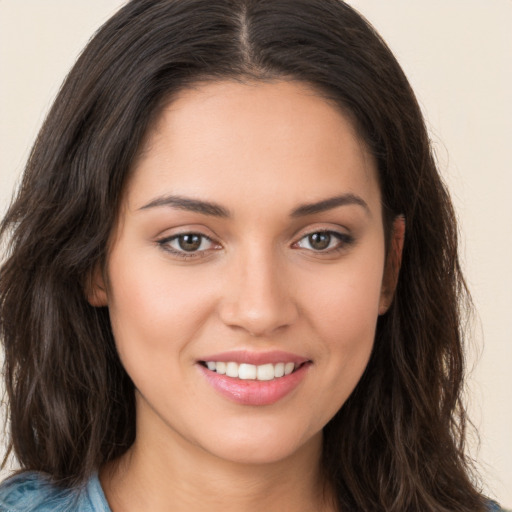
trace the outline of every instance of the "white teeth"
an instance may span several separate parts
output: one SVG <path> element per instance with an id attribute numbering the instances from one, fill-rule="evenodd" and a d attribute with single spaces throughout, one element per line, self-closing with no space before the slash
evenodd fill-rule
<path id="1" fill-rule="evenodd" d="M 209 370 L 234 378 L 238 378 L 244 380 L 252 380 L 269 381 L 275 378 L 280 378 L 293 372 L 296 366 L 293 362 L 271 364 L 255 365 L 244 363 L 239 364 L 235 362 L 223 362 L 207 361 L 206 365 Z"/>
<path id="2" fill-rule="evenodd" d="M 290 362 L 285 364 L 284 371 L 285 375 L 292 373 L 295 367 L 294 363 L 290 363 Z"/>
<path id="3" fill-rule="evenodd" d="M 238 367 L 239 365 L 235 362 L 228 362 L 226 365 L 226 375 L 229 377 L 238 377 Z"/>
<path id="4" fill-rule="evenodd" d="M 239 365 L 238 372 L 238 378 L 246 380 L 251 379 L 256 379 L 257 375 L 257 367 L 254 365 L 243 363 Z"/>
<path id="5" fill-rule="evenodd" d="M 275 374 L 274 369 L 274 365 L 272 364 L 264 364 L 266 365 L 261 365 L 257 367 L 257 380 L 264 381 L 273 380 Z"/>
<path id="6" fill-rule="evenodd" d="M 285 364 L 283 363 L 279 363 L 275 365 L 274 370 L 274 376 L 277 378 L 284 376 L 285 371 L 284 373 Z"/>

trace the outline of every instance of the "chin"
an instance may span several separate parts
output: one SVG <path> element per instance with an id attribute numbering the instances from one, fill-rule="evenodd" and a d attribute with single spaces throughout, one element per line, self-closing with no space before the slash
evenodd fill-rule
<path id="1" fill-rule="evenodd" d="M 322 441 L 322 431 L 312 436 L 300 435 L 293 429 L 258 429 L 253 427 L 226 437 L 218 435 L 211 444 L 211 449 L 203 445 L 211 454 L 223 460 L 242 465 L 256 465 L 275 464 L 290 458 L 306 456 L 312 454 L 311 449 L 318 454 Z"/>

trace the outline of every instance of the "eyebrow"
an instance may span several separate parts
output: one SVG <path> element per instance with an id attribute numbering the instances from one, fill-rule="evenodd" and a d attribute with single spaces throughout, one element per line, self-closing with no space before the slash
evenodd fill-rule
<path id="1" fill-rule="evenodd" d="M 360 205 L 368 214 L 372 214 L 367 203 L 360 197 L 354 194 L 348 193 L 323 200 L 313 203 L 303 204 L 293 210 L 290 217 L 296 218 L 324 212 L 341 206 L 354 205 Z"/>
<path id="2" fill-rule="evenodd" d="M 216 203 L 212 202 L 173 195 L 157 197 L 145 205 L 139 208 L 139 210 L 144 210 L 157 207 L 170 207 L 216 217 L 227 218 L 231 217 L 231 213 L 224 207 Z M 316 202 L 303 204 L 292 210 L 290 216 L 294 218 L 306 216 L 324 212 L 341 206 L 354 205 L 360 206 L 369 214 L 371 213 L 367 203 L 360 197 L 354 194 L 349 193 L 329 198 Z"/>
<path id="3" fill-rule="evenodd" d="M 138 209 L 143 210 L 158 207 L 166 206 L 188 211 L 196 212 L 201 214 L 218 217 L 226 218 L 231 216 L 229 211 L 225 208 L 215 203 L 206 201 L 183 197 L 181 196 L 169 195 L 171 196 L 162 196 L 155 199 Z"/>

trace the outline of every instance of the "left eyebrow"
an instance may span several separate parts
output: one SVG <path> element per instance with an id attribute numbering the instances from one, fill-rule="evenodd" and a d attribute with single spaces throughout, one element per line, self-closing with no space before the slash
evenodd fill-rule
<path id="1" fill-rule="evenodd" d="M 323 212 L 342 206 L 351 205 L 357 205 L 362 207 L 369 216 L 371 213 L 367 203 L 360 197 L 354 194 L 349 193 L 325 199 L 318 202 L 300 205 L 291 212 L 291 217 L 294 218 L 306 216 Z"/>

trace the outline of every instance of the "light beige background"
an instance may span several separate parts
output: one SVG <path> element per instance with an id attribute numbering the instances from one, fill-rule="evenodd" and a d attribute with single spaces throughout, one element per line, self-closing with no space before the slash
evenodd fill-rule
<path id="1" fill-rule="evenodd" d="M 472 417 L 480 433 L 481 445 L 472 444 L 472 452 L 478 456 L 479 465 L 487 492 L 509 508 L 512 504 L 512 139 L 512 0 L 350 0 L 351 4 L 360 10 L 379 30 L 405 69 L 425 113 L 440 165 L 452 192 L 461 223 L 464 266 L 478 311 L 470 367 L 477 360 L 477 365 L 469 380 L 468 400 Z M 14 185 L 21 172 L 30 147 L 47 110 L 70 66 L 95 29 L 124 3 L 120 0 L 0 0 L 0 215 L 5 211 Z"/>

